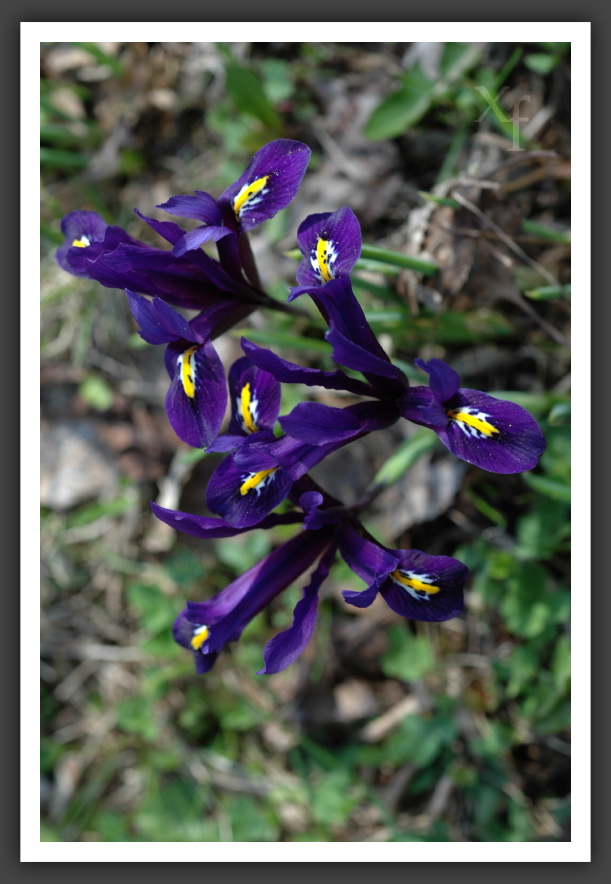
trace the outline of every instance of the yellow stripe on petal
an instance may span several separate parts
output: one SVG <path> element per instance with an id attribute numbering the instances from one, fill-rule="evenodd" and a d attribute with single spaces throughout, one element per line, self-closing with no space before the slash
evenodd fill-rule
<path id="1" fill-rule="evenodd" d="M 180 374 L 180 378 L 185 394 L 190 398 L 194 398 L 196 390 L 195 385 L 196 370 L 194 353 L 199 349 L 199 345 L 195 345 L 187 350 L 179 356 L 177 361 Z"/>
<path id="2" fill-rule="evenodd" d="M 469 411 L 457 409 L 453 409 L 446 412 L 447 416 L 452 420 L 463 423 L 486 436 L 491 437 L 495 434 L 499 434 L 500 431 L 494 425 L 483 419 L 486 415 L 480 413 L 476 414 L 470 413 Z"/>
<path id="3" fill-rule="evenodd" d="M 90 245 L 90 241 L 88 237 L 83 234 L 80 239 L 74 239 L 72 243 L 71 242 L 72 247 L 87 247 Z"/>
<path id="4" fill-rule="evenodd" d="M 389 575 L 392 579 L 406 587 L 410 588 L 418 592 L 424 592 L 428 594 L 434 594 L 440 592 L 440 587 L 423 581 L 414 576 L 411 572 L 403 572 L 397 569 Z"/>
<path id="5" fill-rule="evenodd" d="M 259 195 L 264 188 L 270 176 L 265 176 L 260 178 L 248 185 L 244 185 L 233 201 L 233 209 L 236 217 L 240 218 L 244 210 L 250 206 L 254 205 L 260 201 L 261 197 Z"/>
<path id="6" fill-rule="evenodd" d="M 316 251 L 316 258 L 321 275 L 323 280 L 326 282 L 333 278 L 329 264 L 332 253 L 332 242 L 321 238 L 319 238 L 317 242 Z"/>
<path id="7" fill-rule="evenodd" d="M 245 427 L 249 432 L 253 433 L 259 431 L 253 419 L 250 382 L 247 382 L 242 389 L 240 399 L 240 409 L 243 422 Z"/>
<path id="8" fill-rule="evenodd" d="M 201 626 L 196 629 L 193 636 L 191 640 L 191 647 L 195 650 L 199 650 L 210 635 L 210 631 L 207 626 Z"/>
<path id="9" fill-rule="evenodd" d="M 249 491 L 253 490 L 257 491 L 257 496 L 265 486 L 270 481 L 269 477 L 278 470 L 278 467 L 274 467 L 269 469 L 254 473 L 249 474 L 248 478 L 242 483 L 239 490 L 241 495 L 245 496 Z"/>

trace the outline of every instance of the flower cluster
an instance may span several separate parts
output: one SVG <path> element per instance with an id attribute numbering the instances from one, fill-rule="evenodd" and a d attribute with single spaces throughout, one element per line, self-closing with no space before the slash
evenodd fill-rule
<path id="1" fill-rule="evenodd" d="M 485 470 L 507 474 L 532 469 L 545 449 L 545 440 L 535 420 L 522 407 L 461 386 L 457 371 L 440 359 L 415 360 L 429 384 L 412 386 L 403 372 L 393 364 L 373 332 L 352 289 L 350 275 L 361 252 L 360 224 L 350 208 L 308 216 L 298 229 L 297 239 L 302 258 L 288 302 L 309 295 L 328 326 L 326 336 L 339 369 L 326 371 L 298 365 L 242 338 L 243 356 L 232 365 L 227 376 L 212 340 L 259 307 L 278 308 L 262 289 L 248 239 L 248 231 L 286 207 L 293 198 L 306 171 L 310 150 L 300 142 L 278 139 L 259 150 L 241 177 L 217 199 L 202 191 L 173 197 L 160 207 L 170 214 L 202 223 L 189 233 L 174 223 L 139 216 L 172 246 L 171 250 L 156 249 L 134 239 L 119 227 L 109 226 L 94 212 L 72 212 L 61 223 L 66 239 L 56 257 L 65 270 L 125 291 L 143 340 L 163 345 L 170 383 L 166 399 L 168 418 L 177 435 L 190 446 L 227 454 L 209 480 L 205 502 L 215 517 L 202 517 L 152 505 L 155 516 L 177 530 L 201 538 L 230 537 L 252 529 L 288 524 L 301 526 L 293 538 L 279 546 L 208 601 L 188 602 L 174 624 L 174 640 L 192 652 L 197 673 L 209 671 L 224 646 L 238 639 L 249 622 L 296 579 L 311 572 L 289 628 L 272 638 L 263 651 L 263 674 L 281 672 L 303 652 L 314 630 L 320 588 L 338 555 L 367 585 L 360 591 L 344 590 L 345 602 L 360 608 L 371 605 L 378 593 L 399 616 L 424 621 L 443 621 L 461 614 L 468 569 L 454 558 L 388 548 L 374 539 L 360 522 L 357 513 L 329 495 L 313 481 L 308 472 L 328 455 L 364 435 L 389 426 L 402 419 L 430 428 L 454 455 Z M 288 415 L 279 415 L 283 382 L 347 391 L 360 400 L 343 409 L 309 401 L 298 404 Z M 210 240 L 216 243 L 218 261 L 199 248 Z M 226 433 L 219 434 L 229 399 L 231 414 Z M 189 321 L 175 307 L 198 311 Z M 291 508 L 273 512 L 286 500 Z"/>

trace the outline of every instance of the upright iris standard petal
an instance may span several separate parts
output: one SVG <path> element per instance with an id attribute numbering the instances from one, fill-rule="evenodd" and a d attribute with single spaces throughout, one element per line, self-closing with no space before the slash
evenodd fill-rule
<path id="1" fill-rule="evenodd" d="M 185 342 L 178 342 L 167 345 L 165 361 L 171 383 L 166 398 L 166 408 L 170 423 L 178 436 L 194 448 L 207 448 L 216 437 L 224 418 L 227 396 L 225 377 L 223 365 L 212 343 L 208 340 L 200 344 L 196 343 L 185 347 Z"/>
<path id="2" fill-rule="evenodd" d="M 263 652 L 264 666 L 257 674 L 273 674 L 284 670 L 296 660 L 306 648 L 314 629 L 316 621 L 319 589 L 328 575 L 336 553 L 336 547 L 334 543 L 325 553 L 314 572 L 308 585 L 303 589 L 303 596 L 294 609 L 293 622 L 290 628 L 273 637 L 267 644 Z"/>
<path id="3" fill-rule="evenodd" d="M 228 377 L 232 414 L 228 432 L 232 434 L 247 436 L 262 430 L 272 430 L 279 413 L 281 397 L 281 385 L 270 373 L 255 366 L 248 357 L 242 357 L 233 364 Z"/>
<path id="4" fill-rule="evenodd" d="M 545 449 L 545 437 L 533 417 L 521 406 L 505 400 L 500 400 L 479 391 L 459 387 L 460 382 L 457 373 L 441 360 L 433 359 L 426 363 L 418 359 L 416 364 L 430 375 L 429 393 L 425 395 L 422 388 L 412 388 L 406 392 L 400 403 L 401 413 L 408 419 L 433 429 L 452 453 L 464 460 L 486 470 L 503 474 L 510 474 L 532 469 Z"/>
<path id="5" fill-rule="evenodd" d="M 171 197 L 167 202 L 158 205 L 157 207 L 175 216 L 198 220 L 208 225 L 218 225 L 222 223 L 222 216 L 216 200 L 208 193 L 196 190 L 194 195 L 180 195 Z"/>
<path id="6" fill-rule="evenodd" d="M 280 418 L 280 423 L 285 433 L 292 437 L 314 445 L 323 445 L 332 442 L 347 441 L 361 432 L 361 424 L 357 416 L 346 409 L 338 408 L 314 402 L 304 402 L 298 404 L 289 415 Z"/>
<path id="7" fill-rule="evenodd" d="M 319 287 L 336 278 L 348 277 L 361 252 L 362 241 L 359 223 L 353 211 L 345 206 L 334 213 L 315 214 L 308 216 L 298 229 L 297 240 L 303 257 L 296 276 L 300 287 L 291 293 L 290 300 L 311 287 Z"/>
<path id="8" fill-rule="evenodd" d="M 168 201 L 157 206 L 170 214 L 182 217 L 195 219 L 203 222 L 203 226 L 182 235 L 174 244 L 173 253 L 177 258 L 189 251 L 198 249 L 200 245 L 207 241 L 217 241 L 231 233 L 230 229 L 223 225 L 221 211 L 215 199 L 208 193 L 201 191 L 195 191 L 195 195 L 180 195 L 171 197 Z"/>
<path id="9" fill-rule="evenodd" d="M 287 139 L 280 139 L 269 143 L 258 151 L 241 177 L 221 194 L 218 203 L 221 208 L 225 222 L 235 230 L 246 231 L 266 220 L 270 219 L 289 204 L 295 195 L 304 176 L 311 153 L 310 149 L 303 143 Z"/>
<path id="10" fill-rule="evenodd" d="M 389 358 L 368 323 L 361 306 L 354 293 L 349 279 L 338 279 L 332 281 L 319 290 L 312 293 L 312 297 L 328 322 L 330 331 L 336 331 L 348 341 L 370 354 L 387 363 L 393 371 L 391 376 L 404 377 L 400 371 L 390 364 Z"/>
<path id="11" fill-rule="evenodd" d="M 155 298 L 151 301 L 128 290 L 126 292 L 132 314 L 140 327 L 139 334 L 146 342 L 156 345 L 184 339 L 195 343 L 198 339 L 193 336 L 188 321 L 161 299 Z"/>

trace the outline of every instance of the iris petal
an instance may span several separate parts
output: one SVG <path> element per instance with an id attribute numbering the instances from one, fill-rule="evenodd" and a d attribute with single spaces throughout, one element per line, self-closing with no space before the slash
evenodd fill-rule
<path id="1" fill-rule="evenodd" d="M 166 366 L 172 380 L 166 398 L 166 408 L 171 425 L 180 439 L 195 448 L 203 448 L 209 446 L 215 438 L 223 421 L 227 397 L 224 369 L 222 363 L 211 342 L 207 340 L 204 344 L 184 348 L 184 343 L 170 344 L 166 351 Z"/>
<path id="2" fill-rule="evenodd" d="M 225 219 L 232 218 L 240 230 L 245 231 L 273 217 L 290 203 L 297 191 L 304 175 L 311 153 L 310 149 L 303 143 L 287 139 L 278 139 L 267 144 L 257 152 L 242 176 L 219 197 L 218 203 L 222 210 Z"/>

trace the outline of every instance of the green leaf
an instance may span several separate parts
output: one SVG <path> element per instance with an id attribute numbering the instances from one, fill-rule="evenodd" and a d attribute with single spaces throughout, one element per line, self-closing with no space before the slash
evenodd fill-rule
<path id="1" fill-rule="evenodd" d="M 525 562 L 520 564 L 516 572 L 509 577 L 507 591 L 501 602 L 501 612 L 510 631 L 525 638 L 534 638 L 542 632 L 550 621 L 550 598 L 547 592 L 547 572 L 542 566 L 534 562 Z"/>
<path id="2" fill-rule="evenodd" d="M 406 681 L 418 681 L 427 673 L 434 669 L 436 664 L 435 656 L 430 642 L 425 636 L 414 636 L 406 632 L 403 626 L 397 625 L 389 629 L 388 636 L 390 643 L 390 649 L 381 657 L 381 668 L 386 676 Z"/>
<path id="3" fill-rule="evenodd" d="M 114 400 L 114 392 L 104 379 L 96 374 L 88 374 L 79 386 L 79 394 L 85 401 L 95 409 L 99 411 L 105 411 L 110 408 Z"/>
<path id="4" fill-rule="evenodd" d="M 523 689 L 529 682 L 535 678 L 540 666 L 539 656 L 535 647 L 531 642 L 517 647 L 512 653 L 508 661 L 509 671 L 509 679 L 506 691 L 507 697 L 514 698 L 520 694 Z"/>
<path id="5" fill-rule="evenodd" d="M 449 207 L 455 209 L 460 209 L 461 204 L 457 201 L 455 199 L 437 196 L 434 194 L 424 191 L 418 191 L 420 196 L 427 201 L 435 204 Z"/>
<path id="6" fill-rule="evenodd" d="M 219 561 L 236 571 L 236 573 L 242 573 L 262 559 L 270 550 L 272 541 L 268 531 L 251 531 L 245 534 L 230 538 L 215 541 L 215 552 Z"/>
<path id="7" fill-rule="evenodd" d="M 361 258 L 365 259 L 374 260 L 384 264 L 408 268 L 422 273 L 426 275 L 432 275 L 436 273 L 438 269 L 437 265 L 433 262 L 408 256 L 401 253 L 375 246 L 363 244 L 361 252 Z"/>
<path id="8" fill-rule="evenodd" d="M 90 42 L 73 42 L 73 45 L 81 48 L 88 52 L 98 63 L 107 65 L 117 77 L 123 73 L 123 68 L 119 60 L 103 51 L 96 43 Z"/>
<path id="9" fill-rule="evenodd" d="M 533 53 L 525 56 L 524 61 L 525 66 L 534 72 L 544 76 L 550 73 L 555 68 L 559 61 L 559 59 L 550 54 L 540 53 Z"/>
<path id="10" fill-rule="evenodd" d="M 289 348 L 305 352 L 313 352 L 326 355 L 330 357 L 331 353 L 331 345 L 324 340 L 300 336 L 284 332 L 275 332 L 271 330 L 260 330 L 248 328 L 232 329 L 230 335 L 237 338 L 244 337 L 256 343 Z"/>
<path id="11" fill-rule="evenodd" d="M 134 507 L 134 503 L 128 495 L 124 497 L 117 497 L 107 501 L 98 501 L 84 505 L 70 514 L 66 519 L 66 528 L 79 528 L 93 523 L 106 516 L 118 517 L 128 512 Z"/>
<path id="12" fill-rule="evenodd" d="M 404 718 L 399 727 L 384 744 L 383 751 L 383 758 L 397 765 L 402 765 L 408 762 L 414 764 L 419 768 L 427 768 L 438 757 L 444 746 L 451 745 L 456 736 L 457 728 L 452 716 L 438 714 L 433 717 L 427 719 L 414 715 L 409 715 Z M 431 770 L 436 781 L 438 774 Z"/>
<path id="13" fill-rule="evenodd" d="M 438 437 L 432 430 L 421 428 L 412 436 L 401 444 L 378 471 L 371 482 L 368 490 L 378 489 L 380 486 L 387 487 L 397 481 L 415 464 L 418 459 L 437 445 Z"/>
<path id="14" fill-rule="evenodd" d="M 441 78 L 436 81 L 429 80 L 423 73 L 418 63 L 402 77 L 404 83 L 399 90 L 388 97 L 373 112 L 364 129 L 364 135 L 373 140 L 396 137 L 420 120 L 426 113 L 434 100 L 446 95 L 452 83 L 477 62 L 481 54 L 479 47 L 469 44 L 448 42 L 445 47 L 441 64 Z"/>
<path id="15" fill-rule="evenodd" d="M 232 841 L 244 843 L 249 842 L 277 842 L 279 835 L 279 827 L 275 816 L 271 810 L 260 801 L 250 796 L 241 795 L 237 796 L 224 796 L 220 802 L 231 828 Z"/>
<path id="16" fill-rule="evenodd" d="M 533 234 L 550 240 L 551 241 L 566 244 L 571 244 L 571 238 L 570 234 L 523 218 L 521 224 L 522 230 L 526 233 Z"/>
<path id="17" fill-rule="evenodd" d="M 116 723 L 118 728 L 127 732 L 137 734 L 149 741 L 155 740 L 159 733 L 159 727 L 152 717 L 150 701 L 143 697 L 134 696 L 125 700 L 118 705 L 116 711 Z"/>
<path id="18" fill-rule="evenodd" d="M 551 300 L 571 296 L 571 285 L 560 286 L 562 285 L 551 285 L 537 288 L 524 290 L 523 294 L 533 300 Z"/>
<path id="19" fill-rule="evenodd" d="M 571 490 L 570 486 L 544 476 L 529 473 L 525 473 L 523 477 L 526 484 L 540 493 L 550 497 L 554 500 L 566 502 L 570 502 L 571 498 Z"/>
<path id="20" fill-rule="evenodd" d="M 40 147 L 40 164 L 44 167 L 63 169 L 83 169 L 89 164 L 89 157 L 83 154 L 70 151 L 52 148 Z"/>
<path id="21" fill-rule="evenodd" d="M 131 584 L 127 590 L 127 597 L 130 605 L 138 610 L 144 629 L 153 634 L 157 634 L 171 627 L 177 613 L 175 602 L 164 594 L 157 586 L 137 582 Z"/>
<path id="22" fill-rule="evenodd" d="M 229 65 L 226 69 L 226 89 L 239 111 L 252 116 L 258 119 L 271 129 L 279 130 L 283 127 L 279 116 L 267 98 L 259 79 L 251 70 L 234 65 Z"/>
<path id="23" fill-rule="evenodd" d="M 352 781 L 349 772 L 341 769 L 327 772 L 316 782 L 311 795 L 311 808 L 315 821 L 324 826 L 344 824 L 349 817 L 351 811 L 362 797 L 363 789 L 361 784 Z"/>
<path id="24" fill-rule="evenodd" d="M 368 120 L 364 128 L 364 135 L 371 140 L 378 140 L 392 138 L 402 134 L 407 128 L 420 120 L 427 112 L 431 103 L 434 83 L 423 74 L 417 63 L 404 78 L 402 87 L 385 99 L 374 111 Z"/>

